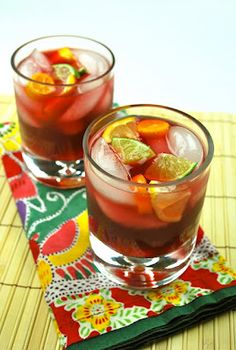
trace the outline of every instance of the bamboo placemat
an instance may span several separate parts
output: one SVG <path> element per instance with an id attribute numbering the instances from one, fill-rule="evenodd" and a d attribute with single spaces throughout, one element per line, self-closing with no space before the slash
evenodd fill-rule
<path id="1" fill-rule="evenodd" d="M 0 350 L 31 349 L 57 350 L 61 349 L 56 332 L 43 296 L 32 256 L 28 246 L 28 242 L 22 229 L 22 225 L 1 163 L 0 164 Z M 202 225 L 211 241 L 222 255 L 226 257 L 231 267 L 236 268 L 236 240 L 234 236 L 236 229 L 235 215 L 236 211 L 236 185 L 235 181 L 236 175 L 236 115 L 221 113 L 192 113 L 203 122 L 212 134 L 215 144 L 215 155 L 212 167 L 209 185 L 201 220 Z M 178 350 L 199 349 L 216 350 L 220 349 L 231 350 L 236 349 L 236 313 L 231 311 L 178 334 L 167 339 L 146 347 L 142 350 Z M 16 118 L 14 103 L 11 97 L 0 97 L 0 121 L 12 120 Z"/>

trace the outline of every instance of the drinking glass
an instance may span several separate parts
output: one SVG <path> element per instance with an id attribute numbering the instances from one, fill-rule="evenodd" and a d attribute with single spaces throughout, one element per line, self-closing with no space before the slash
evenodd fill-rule
<path id="1" fill-rule="evenodd" d="M 112 51 L 105 45 L 95 40 L 84 37 L 69 35 L 59 35 L 39 38 L 28 42 L 19 47 L 12 55 L 11 62 L 14 74 L 14 86 L 18 116 L 22 141 L 22 150 L 23 158 L 28 169 L 33 176 L 39 180 L 50 185 L 65 188 L 80 186 L 83 182 L 84 169 L 83 164 L 82 138 L 85 130 L 89 123 L 100 115 L 111 109 L 113 100 L 113 71 L 115 60 Z M 73 65 L 81 64 L 81 68 L 75 71 Z M 65 75 L 65 70 L 69 71 L 69 76 Z M 60 76 L 55 79 L 55 71 Z"/>
<path id="2" fill-rule="evenodd" d="M 91 247 L 94 255 L 94 260 L 99 269 L 109 278 L 125 286 L 139 289 L 154 288 L 173 281 L 187 269 L 195 246 L 199 224 L 200 214 L 203 206 L 214 148 L 212 139 L 206 128 L 195 118 L 181 111 L 171 108 L 158 105 L 130 105 L 117 108 L 91 123 L 85 133 L 83 143 L 85 159 L 85 165 L 87 196 Z M 112 123 L 128 117 L 136 117 L 140 120 L 147 118 L 156 118 L 167 121 L 170 125 L 180 127 L 190 131 L 199 140 L 203 153 L 203 158 L 198 166 L 188 175 L 174 181 L 162 182 L 156 181 L 144 184 L 117 177 L 114 173 L 115 161 L 109 159 L 110 155 L 106 148 L 95 149 L 96 141 L 102 136 L 104 131 Z M 151 210 L 146 210 L 146 203 L 151 204 Z M 189 150 L 193 153 L 197 150 Z"/>

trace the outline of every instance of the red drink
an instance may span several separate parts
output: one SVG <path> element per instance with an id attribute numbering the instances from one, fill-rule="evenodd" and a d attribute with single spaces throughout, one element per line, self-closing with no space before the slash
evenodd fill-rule
<path id="1" fill-rule="evenodd" d="M 89 140 L 86 161 L 88 207 L 90 220 L 91 241 L 93 250 L 100 265 L 114 275 L 122 283 L 137 287 L 153 287 L 167 282 L 179 275 L 188 266 L 189 260 L 195 244 L 200 214 L 203 205 L 209 172 L 209 167 L 206 166 L 209 156 L 208 144 L 201 140 L 197 128 L 193 131 L 192 126 L 176 118 L 158 117 L 161 108 L 157 108 L 157 117 L 149 116 L 148 112 L 136 114 L 132 111 L 132 107 L 127 107 L 128 117 L 114 121 L 110 124 L 104 126 L 105 119 L 99 123 L 101 128 L 96 127 L 96 131 Z M 134 277 L 135 268 L 142 272 L 142 279 L 139 274 Z M 106 118 L 111 120 L 115 113 Z M 109 256 L 109 252 L 113 252 L 113 256 Z M 105 248 L 108 252 L 106 258 Z M 108 268 L 110 262 L 113 266 Z M 122 266 L 117 268 L 120 262 Z"/>
<path id="2" fill-rule="evenodd" d="M 58 160 L 63 163 L 59 177 L 76 176 L 76 166 L 71 167 L 71 163 L 83 159 L 82 140 L 85 129 L 94 118 L 106 112 L 112 107 L 113 95 L 113 70 L 114 59 L 110 50 L 98 43 L 87 39 L 75 37 L 65 43 L 79 46 L 58 46 L 65 42 L 58 36 L 55 44 L 51 41 L 56 38 L 44 38 L 39 40 L 50 40 L 47 45 L 41 47 L 37 41 L 31 43 L 31 52 L 14 63 L 17 74 L 15 81 L 15 93 L 25 161 L 30 169 L 32 160 L 40 170 L 46 172 L 46 177 L 53 178 L 58 177 Z M 48 169 L 53 165 L 55 174 L 50 174 Z M 18 54 L 17 50 L 13 57 L 15 61 Z M 86 40 L 94 45 L 85 45 Z M 42 176 L 35 174 L 38 179 Z"/>

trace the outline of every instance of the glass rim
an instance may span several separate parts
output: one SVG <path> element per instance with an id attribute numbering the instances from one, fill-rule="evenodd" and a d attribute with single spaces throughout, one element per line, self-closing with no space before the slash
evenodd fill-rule
<path id="1" fill-rule="evenodd" d="M 52 86 L 62 87 L 73 86 L 78 86 L 85 85 L 98 80 L 104 77 L 111 72 L 115 64 L 115 57 L 111 49 L 107 46 L 99 41 L 89 37 L 76 35 L 70 35 L 64 34 L 66 35 L 54 35 L 44 36 L 34 39 L 28 41 L 17 48 L 13 53 L 10 60 L 13 71 L 20 76 L 28 81 L 30 81 L 41 85 Z M 93 42 L 102 46 L 110 53 L 112 61 L 111 64 L 107 70 L 102 74 L 96 77 L 86 81 L 82 81 L 78 83 L 70 84 L 57 83 L 53 84 L 45 82 L 40 82 L 29 77 L 28 77 L 20 72 L 17 67 L 15 63 L 15 59 L 20 50 L 28 45 L 41 40 L 53 38 L 64 38 L 62 37 L 69 38 L 74 38 L 83 39 L 88 41 Z"/>
<path id="2" fill-rule="evenodd" d="M 93 166 L 101 173 L 106 176 L 119 183 L 124 185 L 131 184 L 137 187 L 150 188 L 160 188 L 180 185 L 188 181 L 194 180 L 196 178 L 204 172 L 210 164 L 213 158 L 214 152 L 214 145 L 213 140 L 209 132 L 205 126 L 198 120 L 189 114 L 178 109 L 162 105 L 152 104 L 133 104 L 121 106 L 117 107 L 109 112 L 95 119 L 87 128 L 84 134 L 83 139 L 83 147 L 84 153 Z M 119 178 L 109 173 L 98 165 L 92 158 L 90 155 L 88 142 L 90 133 L 93 127 L 96 123 L 105 119 L 117 112 L 124 109 L 133 108 L 138 108 L 147 107 L 160 108 L 175 112 L 184 116 L 196 123 L 204 133 L 208 144 L 208 152 L 205 159 L 202 163 L 197 170 L 182 178 L 176 180 L 151 184 L 144 184 L 131 181 Z M 124 115 L 121 119 L 126 117 Z"/>

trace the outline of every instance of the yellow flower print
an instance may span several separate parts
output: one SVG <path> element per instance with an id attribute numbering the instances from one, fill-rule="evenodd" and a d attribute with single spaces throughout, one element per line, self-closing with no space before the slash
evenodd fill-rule
<path id="1" fill-rule="evenodd" d="M 121 306 L 121 304 L 109 299 L 105 299 L 102 295 L 91 294 L 85 301 L 84 305 L 79 306 L 76 311 L 75 316 L 77 320 L 89 322 L 93 328 L 100 332 L 107 328 L 109 325 L 111 316 L 115 315 Z"/>
<path id="2" fill-rule="evenodd" d="M 11 151 L 13 152 L 15 151 L 19 151 L 21 147 L 21 140 L 19 132 L 19 127 L 17 123 L 12 123 L 10 124 L 0 124 L 0 155 L 4 154 L 6 150 L 7 151 Z"/>
<path id="3" fill-rule="evenodd" d="M 181 299 L 183 295 L 187 292 L 188 287 L 188 283 L 179 280 L 174 282 L 173 282 L 168 285 L 164 287 L 159 288 L 157 291 L 152 291 L 148 294 L 148 298 L 153 301 L 164 300 L 168 303 L 170 303 L 174 305 L 176 305 L 180 304 Z"/>
<path id="4" fill-rule="evenodd" d="M 41 259 L 38 263 L 38 272 L 42 287 L 43 290 L 46 290 L 47 286 L 52 282 L 52 274 L 50 265 L 46 262 L 42 260 Z"/>
<path id="5" fill-rule="evenodd" d="M 236 272 L 235 272 L 229 267 L 225 265 L 226 260 L 221 256 L 219 256 L 219 260 L 212 265 L 212 271 L 214 272 L 218 272 L 224 274 L 228 274 L 232 276 L 234 278 L 236 278 Z"/>

